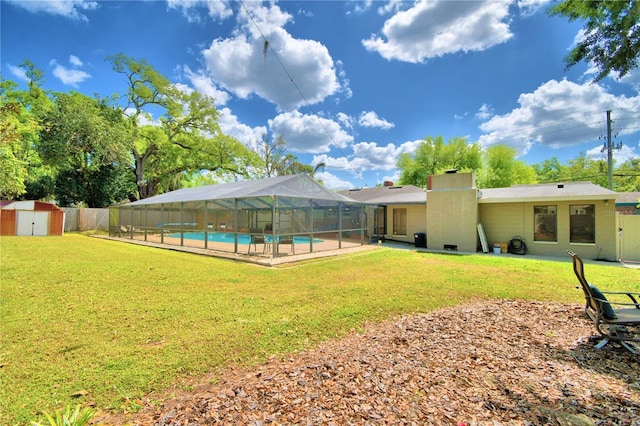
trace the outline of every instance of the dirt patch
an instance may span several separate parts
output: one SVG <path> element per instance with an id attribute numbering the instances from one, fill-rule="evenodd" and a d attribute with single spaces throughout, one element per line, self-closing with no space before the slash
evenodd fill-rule
<path id="1" fill-rule="evenodd" d="M 584 425 L 593 424 L 640 425 L 640 357 L 611 344 L 598 352 L 589 340 L 594 328 L 585 317 L 581 306 L 522 301 L 485 301 L 440 310 L 429 313 L 404 316 L 382 323 L 368 325 L 363 333 L 355 333 L 343 339 L 328 341 L 313 349 L 282 359 L 272 359 L 260 366 L 251 368 L 229 368 L 219 374 L 207 378 L 191 392 L 175 391 L 171 398 L 157 394 L 149 395 L 148 401 L 164 401 L 160 406 L 148 405 L 132 416 L 103 416 L 96 419 L 98 423 L 148 425 L 243 424 L 247 425 L 290 424 L 364 425 L 371 424 L 533 424 Z"/>

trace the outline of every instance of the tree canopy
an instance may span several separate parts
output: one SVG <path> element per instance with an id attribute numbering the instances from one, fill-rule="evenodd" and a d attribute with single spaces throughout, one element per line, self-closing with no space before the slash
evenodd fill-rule
<path id="1" fill-rule="evenodd" d="M 109 104 L 107 100 L 88 97 L 77 92 L 55 93 L 53 97 L 54 106 L 41 116 L 42 127 L 37 149 L 44 164 L 57 168 L 58 172 L 55 180 L 56 197 L 62 206 L 76 205 L 84 202 L 90 207 L 105 207 L 126 197 L 132 189 L 130 184 L 133 179 L 127 179 L 126 173 L 130 162 L 125 143 L 126 124 L 119 109 Z"/>
<path id="2" fill-rule="evenodd" d="M 491 188 L 508 187 L 515 184 L 531 184 L 536 182 L 536 178 L 534 169 L 522 161 L 517 159 L 517 153 L 516 149 L 506 145 L 491 145 L 483 152 L 484 166 L 479 174 L 478 181 L 478 186 L 482 188 Z"/>
<path id="3" fill-rule="evenodd" d="M 19 199 L 26 195 L 37 195 L 36 199 L 50 195 L 53 190 L 53 186 L 48 168 L 43 166 L 36 148 L 38 143 L 41 129 L 41 122 L 39 116 L 51 106 L 50 100 L 39 87 L 39 80 L 30 80 L 29 85 L 30 89 L 26 91 L 18 89 L 18 85 L 14 82 L 9 80 L 1 80 L 0 85 L 0 159 L 2 160 L 0 170 L 0 198 Z M 39 78 L 37 73 L 26 73 L 35 77 Z M 29 67 L 31 63 L 27 62 L 22 66 Z M 36 194 L 28 193 L 37 188 Z"/>
<path id="4" fill-rule="evenodd" d="M 218 112 L 215 106 L 215 100 L 196 91 L 187 92 L 179 89 L 144 60 L 136 60 L 125 55 L 119 54 L 108 58 L 112 63 L 114 71 L 123 75 L 127 84 L 125 114 L 129 123 L 129 132 L 127 141 L 134 163 L 133 170 L 139 198 L 145 198 L 155 195 L 160 191 L 172 190 L 180 186 L 184 177 L 203 171 L 222 171 L 235 175 L 243 175 L 245 160 L 251 154 L 243 144 L 231 137 L 222 133 L 218 124 Z M 156 122 L 148 124 L 152 118 L 151 111 L 160 111 L 161 115 Z"/>
<path id="5" fill-rule="evenodd" d="M 468 144 L 464 138 L 452 138 L 447 145 L 441 136 L 435 137 L 429 136 L 422 141 L 415 151 L 402 154 L 397 163 L 400 174 L 399 184 L 404 185 L 410 184 L 421 187 L 426 187 L 427 175 L 438 174 L 450 169 L 475 173 L 477 177 L 477 184 L 479 188 L 507 187 L 519 184 L 588 181 L 607 188 L 607 163 L 601 159 L 592 159 L 583 152 L 563 164 L 555 157 L 530 165 L 517 158 L 517 150 L 507 145 L 494 145 L 482 150 L 475 144 Z M 620 192 L 631 192 L 640 191 L 640 159 L 631 159 L 617 166 L 614 171 L 614 189 Z"/>
<path id="6" fill-rule="evenodd" d="M 400 184 L 410 184 L 420 187 L 426 188 L 427 176 L 441 173 L 448 169 L 455 169 L 459 171 L 469 171 L 476 172 L 481 168 L 482 164 L 480 147 L 476 144 L 468 144 L 466 138 L 455 137 L 445 143 L 442 136 L 434 137 L 428 136 L 423 140 L 415 151 L 402 154 L 397 161 L 397 166 L 400 171 Z"/>
<path id="7" fill-rule="evenodd" d="M 617 73 L 618 77 L 622 77 L 638 66 L 638 58 L 640 50 L 640 3 L 635 0 L 599 0 L 595 1 L 573 0 L 565 0 L 551 7 L 549 11 L 551 15 L 558 15 L 569 18 L 570 21 L 581 20 L 585 21 L 583 29 L 583 37 L 570 52 L 565 59 L 567 67 L 571 67 L 583 61 L 593 63 L 599 71 L 594 80 L 599 81 L 613 72 Z"/>
<path id="8" fill-rule="evenodd" d="M 254 155 L 255 161 L 252 168 L 254 169 L 253 177 L 260 178 L 306 173 L 313 177 L 317 169 L 325 166 L 322 162 L 314 168 L 312 165 L 301 163 L 294 154 L 287 152 L 287 145 L 285 140 L 282 136 L 269 133 L 265 133 L 260 140 L 256 142 L 252 149 Z"/>

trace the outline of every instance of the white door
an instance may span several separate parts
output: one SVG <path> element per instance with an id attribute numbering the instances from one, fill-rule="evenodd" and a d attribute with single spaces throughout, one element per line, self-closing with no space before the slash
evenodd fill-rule
<path id="1" fill-rule="evenodd" d="M 17 211 L 17 236 L 44 236 L 48 235 L 49 216 L 49 212 L 31 211 Z"/>

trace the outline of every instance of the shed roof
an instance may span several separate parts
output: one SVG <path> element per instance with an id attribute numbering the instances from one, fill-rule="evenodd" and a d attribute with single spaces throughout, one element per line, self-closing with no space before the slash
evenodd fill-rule
<path id="1" fill-rule="evenodd" d="M 38 211 L 50 211 L 63 210 L 55 204 L 41 201 L 33 200 L 26 200 L 14 201 L 0 200 L 0 209 L 7 210 L 15 210 Z"/>
<path id="2" fill-rule="evenodd" d="M 256 180 L 244 181 L 222 184 L 180 189 L 151 197 L 127 204 L 126 206 L 131 206 L 214 200 L 260 197 L 271 196 L 354 202 L 354 200 L 327 189 L 305 174 L 296 174 Z"/>
<path id="3" fill-rule="evenodd" d="M 424 189 L 411 185 L 403 185 L 401 186 L 385 186 L 370 188 L 361 188 L 339 191 L 338 193 L 358 201 L 374 204 L 426 204 L 427 193 Z"/>
<path id="4" fill-rule="evenodd" d="M 479 203 L 490 203 L 556 201 L 605 200 L 608 199 L 613 200 L 617 199 L 618 193 L 594 184 L 590 182 L 571 182 L 569 183 L 535 184 L 533 185 L 516 185 L 506 188 L 495 188 L 479 190 Z"/>

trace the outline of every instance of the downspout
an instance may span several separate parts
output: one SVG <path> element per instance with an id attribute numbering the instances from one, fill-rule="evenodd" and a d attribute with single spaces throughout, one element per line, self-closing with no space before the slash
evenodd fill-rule
<path id="1" fill-rule="evenodd" d="M 184 222 L 184 202 L 181 202 L 180 205 L 180 246 L 184 246 Z"/>
<path id="2" fill-rule="evenodd" d="M 272 203 L 272 220 L 271 218 L 272 247 L 271 258 L 273 259 L 278 248 L 276 232 L 275 222 L 277 207 L 277 195 L 273 195 L 272 198 L 273 202 Z"/>
<path id="3" fill-rule="evenodd" d="M 310 253 L 313 253 L 313 249 L 314 231 L 314 223 L 313 219 L 314 215 L 313 206 L 313 200 L 309 199 L 310 208 L 309 211 L 310 211 L 309 220 L 310 221 L 309 226 L 308 226 L 311 232 L 310 233 Z"/>
<path id="4" fill-rule="evenodd" d="M 148 205 L 144 205 L 143 208 L 143 212 L 144 212 L 143 216 L 144 220 L 144 240 L 146 243 L 148 236 L 148 214 L 147 216 L 148 209 Z"/>
<path id="5" fill-rule="evenodd" d="M 164 232 L 163 225 L 162 225 L 164 222 L 164 203 L 163 203 L 161 204 L 160 205 L 161 209 L 160 207 L 161 218 L 160 227 L 161 243 L 164 244 Z"/>
<path id="6" fill-rule="evenodd" d="M 235 197 L 234 202 L 233 224 L 234 242 L 234 253 L 238 254 L 238 234 L 237 217 L 238 203 L 238 199 L 236 198 Z"/>
<path id="7" fill-rule="evenodd" d="M 205 200 L 204 203 L 203 225 L 204 231 L 204 248 L 208 250 L 208 216 L 209 218 L 208 211 L 208 201 Z"/>
<path id="8" fill-rule="evenodd" d="M 342 202 L 338 201 L 338 216 L 339 232 L 338 234 L 339 240 L 338 239 L 339 244 L 339 249 L 343 248 L 342 247 L 342 234 L 343 230 L 342 217 Z"/>

